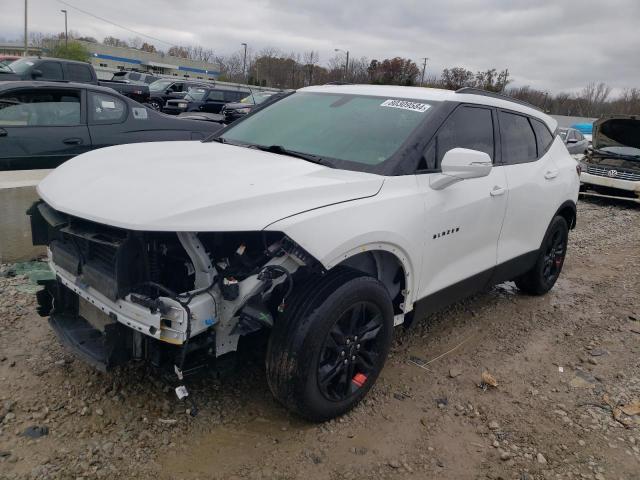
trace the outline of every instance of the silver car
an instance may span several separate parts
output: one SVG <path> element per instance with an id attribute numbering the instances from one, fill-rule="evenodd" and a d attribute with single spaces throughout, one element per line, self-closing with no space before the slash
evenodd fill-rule
<path id="1" fill-rule="evenodd" d="M 575 155 L 584 154 L 588 151 L 589 142 L 580 131 L 572 128 L 558 128 L 558 134 L 565 144 L 570 154 Z"/>

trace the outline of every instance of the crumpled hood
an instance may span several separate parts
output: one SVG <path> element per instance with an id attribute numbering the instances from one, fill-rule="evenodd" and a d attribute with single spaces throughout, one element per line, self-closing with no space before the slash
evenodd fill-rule
<path id="1" fill-rule="evenodd" d="M 593 148 L 598 149 L 617 146 L 630 147 L 640 149 L 640 116 L 636 115 L 609 115 L 597 120 L 594 124 L 592 142 Z"/>
<path id="2" fill-rule="evenodd" d="M 377 175 L 329 168 L 299 159 L 257 150 L 216 143 L 184 142 L 159 142 L 115 146 L 93 151 L 76 157 L 60 166 L 39 184 L 37 190 L 42 199 L 54 208 L 74 216 L 121 228 L 148 231 L 236 231 L 259 230 L 280 219 L 323 206 L 376 195 L 383 183 L 383 177 Z"/>

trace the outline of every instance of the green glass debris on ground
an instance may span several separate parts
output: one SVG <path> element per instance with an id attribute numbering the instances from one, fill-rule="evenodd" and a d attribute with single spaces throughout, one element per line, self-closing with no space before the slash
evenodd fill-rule
<path id="1" fill-rule="evenodd" d="M 29 293 L 34 293 L 41 288 L 37 281 L 55 279 L 55 275 L 51 270 L 46 262 L 38 261 L 29 261 L 27 262 L 21 262 L 10 265 L 2 271 L 2 276 L 6 277 L 21 276 L 26 275 L 30 282 L 16 286 L 16 289 L 22 292 Z"/>

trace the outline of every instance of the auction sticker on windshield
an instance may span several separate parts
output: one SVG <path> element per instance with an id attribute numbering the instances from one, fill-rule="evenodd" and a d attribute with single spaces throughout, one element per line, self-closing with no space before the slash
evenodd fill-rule
<path id="1" fill-rule="evenodd" d="M 404 100 L 389 99 L 385 101 L 379 106 L 386 107 L 397 108 L 423 113 L 427 111 L 430 107 L 429 104 L 413 102 Z"/>

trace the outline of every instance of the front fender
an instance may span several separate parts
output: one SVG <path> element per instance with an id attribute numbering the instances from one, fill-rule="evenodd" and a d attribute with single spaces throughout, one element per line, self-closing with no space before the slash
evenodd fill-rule
<path id="1" fill-rule="evenodd" d="M 394 255 L 404 269 L 406 294 L 405 301 L 405 311 L 411 310 L 418 281 L 417 277 L 422 265 L 422 254 L 425 236 L 424 207 L 423 199 L 417 187 L 415 176 L 387 178 L 381 191 L 376 196 L 337 204 L 301 213 L 278 221 L 268 226 L 265 230 L 283 232 L 302 247 L 326 268 L 330 269 L 347 259 L 362 252 L 373 251 L 385 251 Z"/>

